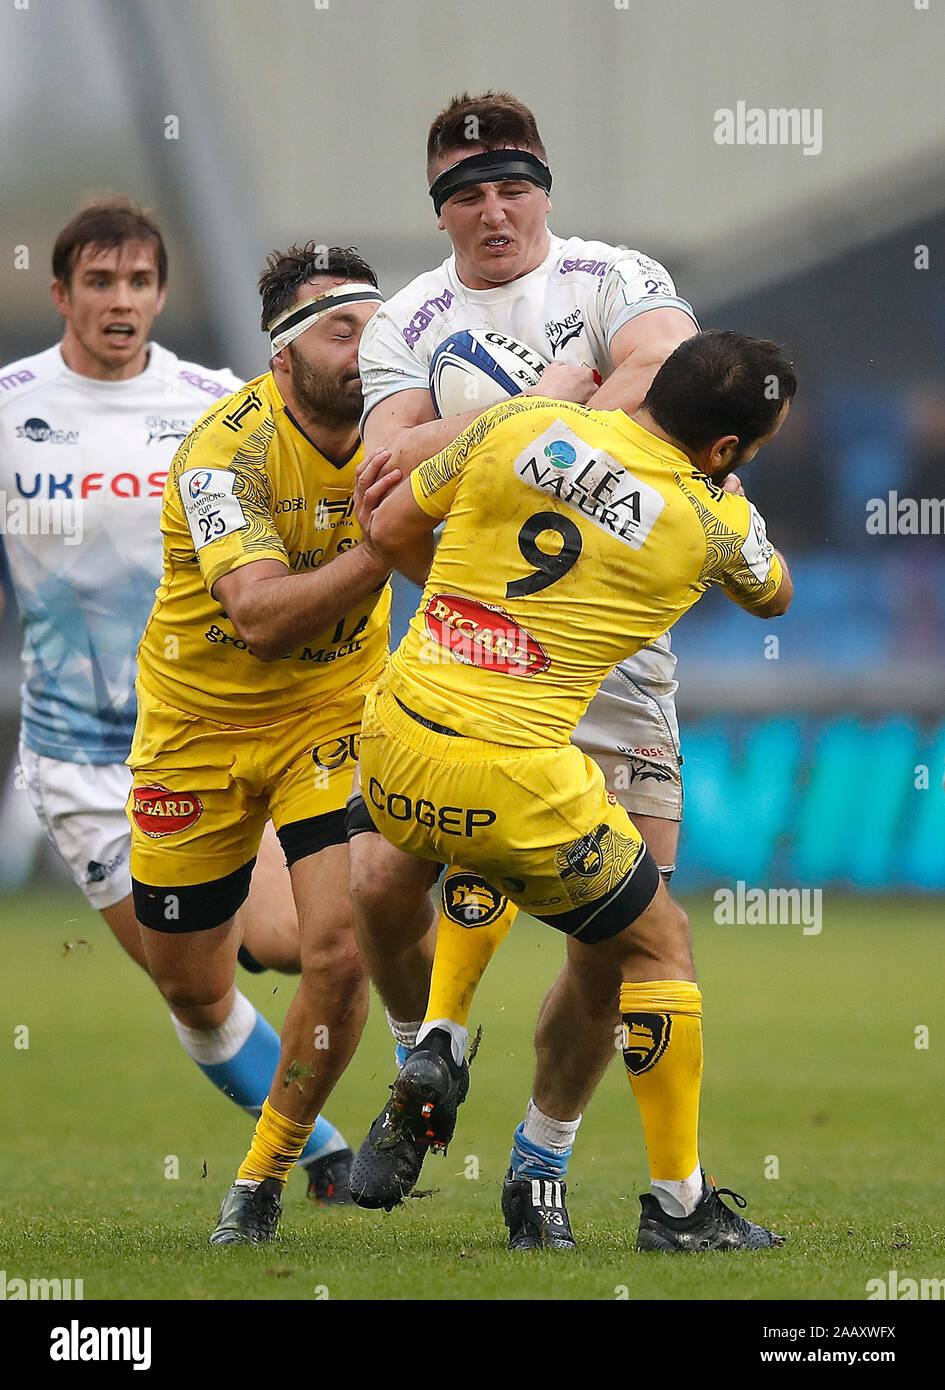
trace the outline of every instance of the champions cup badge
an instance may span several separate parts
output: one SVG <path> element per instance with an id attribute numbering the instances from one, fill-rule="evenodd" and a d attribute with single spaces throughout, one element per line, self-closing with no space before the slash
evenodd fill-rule
<path id="1" fill-rule="evenodd" d="M 547 670 L 551 660 L 539 643 L 503 608 L 455 595 L 433 594 L 424 609 L 427 630 L 431 637 L 455 659 L 461 663 L 494 670 L 500 673 L 529 677 Z"/>
<path id="2" fill-rule="evenodd" d="M 489 925 L 499 917 L 507 900 L 492 889 L 484 880 L 470 873 L 449 874 L 444 880 L 442 893 L 443 907 L 446 917 L 467 929 Z"/>
<path id="3" fill-rule="evenodd" d="M 623 1031 L 623 1055 L 626 1068 L 633 1075 L 640 1075 L 651 1069 L 664 1053 L 670 1039 L 671 1027 L 671 1017 L 667 1014 L 635 1013 L 622 1015 Z"/>
<path id="4" fill-rule="evenodd" d="M 190 478 L 188 484 L 188 489 L 191 497 L 195 498 L 199 496 L 201 492 L 205 491 L 212 479 L 212 475 L 209 471 L 201 470 L 193 474 Z"/>
<path id="5" fill-rule="evenodd" d="M 175 793 L 161 784 L 151 784 L 133 789 L 132 815 L 138 828 L 150 838 L 160 838 L 186 829 L 195 823 L 202 813 L 202 803 L 195 794 Z"/>

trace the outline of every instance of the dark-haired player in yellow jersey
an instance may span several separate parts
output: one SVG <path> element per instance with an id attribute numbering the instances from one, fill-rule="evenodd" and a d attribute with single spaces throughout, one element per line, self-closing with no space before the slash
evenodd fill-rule
<path id="1" fill-rule="evenodd" d="M 271 370 L 205 413 L 175 455 L 163 500 L 164 576 L 139 652 L 138 720 L 129 762 L 135 777 L 129 805 L 134 902 L 149 967 L 167 1002 L 199 1028 L 219 1028 L 231 1009 L 237 946 L 234 917 L 245 898 L 263 827 L 271 818 L 288 864 L 301 932 L 302 978 L 283 1028 L 281 1057 L 248 1154 L 223 1205 L 213 1244 L 268 1241 L 274 1235 L 284 1181 L 328 1094 L 358 1043 L 367 1008 L 367 982 L 351 924 L 344 806 L 352 784 L 365 685 L 379 675 L 388 656 L 389 569 L 362 539 L 352 508 L 356 468 L 362 456 L 357 424 L 362 404 L 357 355 L 361 331 L 381 301 L 373 271 L 354 251 L 311 244 L 272 256 L 260 282 L 264 326 L 271 334 Z"/>
<path id="2" fill-rule="evenodd" d="M 701 996 L 695 982 L 685 915 L 670 897 L 653 858 L 626 812 L 607 791 L 602 771 L 569 738 L 608 670 L 669 628 L 714 583 L 750 612 L 767 619 L 787 611 L 792 589 L 785 564 L 767 540 L 763 521 L 745 497 L 723 490 L 720 483 L 778 432 L 796 388 L 794 372 L 774 345 L 731 333 L 704 333 L 686 340 L 668 357 L 634 416 L 539 399 L 509 401 L 488 411 L 384 498 L 389 480 L 370 486 L 386 455 L 379 454 L 366 465 L 362 524 L 391 563 L 404 569 L 419 539 L 446 519 L 418 611 L 385 676 L 368 698 L 361 734 L 360 802 L 352 808 L 351 828 L 380 831 L 352 837 L 353 889 L 364 879 L 428 888 L 443 861 L 482 876 L 524 910 L 567 934 L 567 962 L 538 1017 L 534 1103 L 549 1122 L 548 1144 L 537 1145 L 517 1130 L 502 1198 L 511 1249 L 573 1246 L 563 1180 L 570 1138 L 601 1074 L 589 1074 L 576 1041 L 610 1017 L 619 994 L 625 1066 L 641 1112 L 653 1190 L 643 1198 L 637 1248 L 666 1251 L 778 1245 L 781 1238 L 735 1214 L 705 1181 L 696 1145 L 702 1064 Z M 400 1071 L 393 1098 L 368 1136 L 381 1172 L 400 1127 L 436 1126 L 463 1099 L 466 1075 L 443 1058 L 419 1053 Z M 358 925 L 368 963 L 411 951 L 416 940 L 371 919 Z M 695 1184 L 699 1197 L 686 1215 L 670 1215 L 665 1201 Z"/>

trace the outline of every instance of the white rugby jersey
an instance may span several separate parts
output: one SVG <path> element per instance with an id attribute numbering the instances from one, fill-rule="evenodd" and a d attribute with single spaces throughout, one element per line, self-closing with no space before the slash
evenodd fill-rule
<path id="1" fill-rule="evenodd" d="M 439 268 L 421 275 L 379 308 L 362 333 L 359 357 L 366 415 L 382 400 L 405 389 L 429 388 L 429 367 L 435 348 L 455 331 L 481 329 L 507 333 L 552 360 L 593 367 L 606 379 L 615 370 L 608 346 L 619 328 L 635 316 L 655 308 L 676 307 L 695 318 L 690 304 L 676 295 L 674 283 L 663 266 L 636 250 L 620 250 L 602 242 L 573 237 L 566 240 L 551 235 L 548 255 L 540 266 L 520 278 L 488 290 L 473 290 L 460 283 L 452 254 Z"/>
<path id="2" fill-rule="evenodd" d="M 125 761 L 135 726 L 136 653 L 162 573 L 161 501 L 168 467 L 178 446 L 207 408 L 243 384 L 229 369 L 213 370 L 185 361 L 152 343 L 145 372 L 125 381 L 99 381 L 76 374 L 65 365 L 59 345 L 0 369 L 0 540 L 5 550 L 23 624 L 22 734 L 26 745 L 39 754 L 65 761 L 101 764 Z"/>

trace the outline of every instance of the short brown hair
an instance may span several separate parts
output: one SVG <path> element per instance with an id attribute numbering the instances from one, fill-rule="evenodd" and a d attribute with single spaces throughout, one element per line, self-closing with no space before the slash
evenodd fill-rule
<path id="1" fill-rule="evenodd" d="M 772 429 L 785 403 L 793 400 L 798 383 L 792 366 L 775 343 L 728 330 L 703 331 L 683 341 L 660 367 L 641 405 L 670 437 L 697 451 L 730 434 L 736 436 L 743 447 L 753 444 Z"/>
<path id="2" fill-rule="evenodd" d="M 52 270 L 55 279 L 69 285 L 75 264 L 85 247 L 115 248 L 134 241 L 149 243 L 155 246 L 159 285 L 163 287 L 167 283 L 168 259 L 162 234 L 154 219 L 129 197 L 119 195 L 85 206 L 60 232 L 53 249 Z"/>
<path id="3" fill-rule="evenodd" d="M 262 301 L 261 327 L 266 331 L 278 315 L 294 303 L 296 294 L 301 285 L 318 276 L 328 276 L 369 283 L 377 289 L 378 285 L 376 274 L 354 247 L 340 248 L 310 241 L 301 246 L 291 245 L 286 252 L 274 251 L 267 258 L 266 268 L 260 276 L 258 286 Z"/>
<path id="4" fill-rule="evenodd" d="M 486 150 L 511 146 L 524 147 L 547 163 L 547 157 L 533 112 L 509 93 L 489 91 L 476 97 L 466 93 L 454 98 L 435 118 L 430 127 L 427 144 L 427 171 L 430 178 L 433 162 L 448 151 L 460 149 L 469 144 L 482 145 Z"/>

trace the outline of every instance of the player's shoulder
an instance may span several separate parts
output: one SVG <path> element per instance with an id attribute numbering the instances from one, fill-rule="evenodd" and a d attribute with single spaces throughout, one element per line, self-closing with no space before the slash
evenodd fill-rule
<path id="1" fill-rule="evenodd" d="M 448 308 L 456 296 L 456 281 L 450 270 L 453 257 L 449 257 L 440 266 L 420 274 L 382 304 L 366 326 L 362 337 L 369 337 L 378 333 L 385 323 L 393 323 L 401 332 L 413 322 L 435 310 Z"/>
<path id="2" fill-rule="evenodd" d="M 225 399 L 243 385 L 242 379 L 227 368 L 209 368 L 201 364 L 181 359 L 171 351 L 153 342 L 150 346 L 149 375 L 164 389 L 172 390 L 183 397 L 205 405 Z"/>
<path id="3" fill-rule="evenodd" d="M 634 271 L 642 277 L 665 274 L 665 269 L 660 263 L 642 251 L 622 244 L 615 245 L 599 240 L 587 240 L 576 236 L 560 240 L 555 259 L 555 272 L 561 276 L 591 277 L 600 282 L 613 267 L 618 266 L 623 272 Z"/>
<path id="4" fill-rule="evenodd" d="M 500 429 L 506 432 L 518 431 L 524 435 L 538 437 L 552 424 L 582 421 L 591 426 L 605 418 L 601 412 L 594 412 L 576 404 L 539 396 L 520 395 L 500 402 L 483 413 L 464 432 L 478 442 L 484 441 L 493 432 Z"/>
<path id="5" fill-rule="evenodd" d="M 66 370 L 58 343 L 42 352 L 25 357 L 0 367 L 0 411 L 49 386 L 65 374 Z"/>
<path id="6" fill-rule="evenodd" d="M 687 467 L 677 467 L 675 471 L 678 485 L 691 502 L 695 502 L 704 526 L 712 530 L 720 524 L 728 530 L 747 535 L 752 526 L 754 509 L 745 496 L 727 490 L 691 464 Z"/>
<path id="7" fill-rule="evenodd" d="M 192 469 L 230 468 L 238 461 L 241 466 L 265 466 L 276 427 L 276 417 L 283 407 L 269 372 L 240 386 L 206 411 L 197 422 L 177 451 L 172 464 L 172 472 L 177 477 Z"/>

